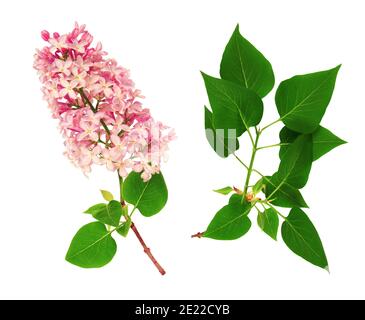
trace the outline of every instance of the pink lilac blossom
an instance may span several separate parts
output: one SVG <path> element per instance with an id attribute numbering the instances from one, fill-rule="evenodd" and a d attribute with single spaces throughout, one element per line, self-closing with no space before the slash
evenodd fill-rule
<path id="1" fill-rule="evenodd" d="M 93 164 L 104 165 L 111 171 L 118 171 L 120 175 L 124 177 L 132 170 L 141 174 L 144 181 L 148 181 L 152 175 L 159 172 L 161 161 L 167 158 L 168 145 L 175 137 L 174 130 L 153 119 L 148 108 L 143 108 L 140 99 L 144 98 L 139 90 L 135 89 L 128 70 L 118 65 L 116 61 L 107 57 L 107 53 L 103 51 L 101 43 L 92 46 L 93 36 L 85 29 L 85 25 L 80 26 L 76 23 L 72 32 L 64 35 L 57 33 L 50 34 L 47 30 L 41 32 L 42 39 L 49 43 L 41 50 L 37 50 L 34 59 L 34 67 L 38 72 L 42 86 L 42 91 L 54 118 L 59 119 L 59 127 L 65 140 L 66 156 L 86 174 L 90 172 Z"/>

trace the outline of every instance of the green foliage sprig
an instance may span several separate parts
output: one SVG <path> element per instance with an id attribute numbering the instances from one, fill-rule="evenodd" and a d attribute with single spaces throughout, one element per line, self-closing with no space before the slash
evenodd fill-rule
<path id="1" fill-rule="evenodd" d="M 275 78 L 270 62 L 249 42 L 241 35 L 237 26 L 224 51 L 220 67 L 220 79 L 202 73 L 210 103 L 211 111 L 205 106 L 205 123 L 206 135 L 209 143 L 218 155 L 224 158 L 233 155 L 247 170 L 243 191 L 230 187 L 222 188 L 214 191 L 226 195 L 233 194 L 226 205 L 218 211 L 205 231 L 198 233 L 192 237 L 202 237 L 220 240 L 232 240 L 240 238 L 250 230 L 251 222 L 249 215 L 253 210 L 257 211 L 257 224 L 267 235 L 276 240 L 281 218 L 282 219 L 281 234 L 285 243 L 293 252 L 311 263 L 328 270 L 328 263 L 322 243 L 316 229 L 302 208 L 308 207 L 300 191 L 307 183 L 313 162 L 334 148 L 345 142 L 320 124 L 331 99 L 340 66 L 327 70 L 293 77 L 280 83 L 275 96 L 276 105 L 280 117 L 275 121 L 259 128 L 264 109 L 262 100 L 274 87 Z M 279 147 L 280 163 L 277 171 L 268 177 L 254 168 L 256 154 L 262 149 Z M 263 133 L 272 126 L 280 122 L 284 124 L 279 137 L 281 142 L 268 146 L 259 146 L 259 140 Z M 248 166 L 234 153 L 240 148 L 238 138 L 247 131 L 252 146 L 251 158 Z M 278 207 L 291 208 L 290 213 L 286 216 L 279 211 Z M 254 172 L 260 179 L 251 185 L 251 179 Z"/>
<path id="2" fill-rule="evenodd" d="M 166 272 L 157 261 L 144 241 L 135 225 L 132 221 L 132 217 L 137 209 L 144 217 L 150 217 L 161 211 L 167 202 L 168 192 L 162 173 L 154 174 L 150 180 L 146 182 L 143 181 L 139 173 L 132 171 L 124 181 L 119 175 L 120 197 L 119 201 L 114 200 L 114 196 L 107 190 L 101 190 L 102 196 L 107 203 L 101 203 L 94 205 L 85 211 L 86 214 L 90 214 L 96 221 L 88 224 L 84 226 L 77 232 L 72 241 L 66 256 L 66 261 L 83 268 L 99 268 L 104 266 L 112 260 L 117 250 L 117 245 L 111 234 L 116 233 L 123 237 L 127 237 L 130 228 L 136 236 L 142 246 L 144 251 L 162 275 Z M 132 211 L 129 210 L 128 203 L 132 206 Z"/>

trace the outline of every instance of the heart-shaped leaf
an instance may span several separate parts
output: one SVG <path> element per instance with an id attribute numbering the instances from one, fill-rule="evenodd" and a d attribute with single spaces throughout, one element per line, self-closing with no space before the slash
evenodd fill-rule
<path id="1" fill-rule="evenodd" d="M 273 208 L 269 208 L 262 212 L 259 213 L 257 218 L 257 222 L 260 228 L 268 235 L 272 238 L 272 239 L 277 240 L 277 235 L 279 224 L 279 220 L 278 216 L 276 212 Z"/>
<path id="2" fill-rule="evenodd" d="M 341 145 L 347 143 L 338 137 L 329 130 L 321 126 L 320 126 L 312 133 L 313 145 L 313 161 L 315 161 L 333 149 Z M 280 132 L 280 139 L 281 143 L 292 143 L 300 134 L 300 133 L 293 131 L 284 126 Z M 281 160 L 288 149 L 288 145 L 283 145 L 280 149 L 279 155 Z"/>
<path id="3" fill-rule="evenodd" d="M 316 229 L 306 214 L 300 208 L 293 208 L 288 216 L 282 226 L 282 237 L 288 248 L 301 257 L 311 263 L 324 269 L 328 269 L 328 263 L 321 240 Z"/>
<path id="4" fill-rule="evenodd" d="M 242 205 L 240 201 L 233 201 L 218 211 L 206 230 L 203 235 L 205 237 L 218 240 L 233 240 L 237 239 L 241 237 L 248 232 L 251 226 L 251 221 L 247 216 L 251 209 L 251 205 L 245 201 Z"/>
<path id="5" fill-rule="evenodd" d="M 220 72 L 222 79 L 229 80 L 254 91 L 262 98 L 270 92 L 274 85 L 275 79 L 271 64 L 255 47 L 240 34 L 239 25 L 237 25 L 226 47 L 221 61 Z"/>
<path id="6" fill-rule="evenodd" d="M 98 268 L 102 267 L 111 261 L 115 254 L 117 249 L 116 243 L 112 237 L 110 232 L 108 232 L 104 224 L 98 222 L 94 222 L 84 226 L 77 232 L 72 241 L 66 256 L 66 261 L 83 268 Z"/>
<path id="7" fill-rule="evenodd" d="M 218 79 L 202 73 L 213 113 L 213 122 L 215 130 L 222 129 L 236 129 L 236 137 L 241 136 L 249 127 L 256 126 L 261 120 L 263 112 L 263 104 L 259 96 L 252 91 L 229 81 Z"/>
<path id="8" fill-rule="evenodd" d="M 162 173 L 154 174 L 150 180 L 146 182 L 143 181 L 139 173 L 131 172 L 125 180 L 123 187 L 123 198 L 129 203 L 133 204 L 140 211 L 143 216 L 149 217 L 160 212 L 165 205 L 167 201 L 168 197 L 168 192 Z"/>
<path id="9" fill-rule="evenodd" d="M 312 133 L 317 129 L 320 123 L 332 96 L 335 85 L 336 79 L 340 66 L 334 68 L 329 70 L 303 75 L 298 75 L 282 82 L 278 87 L 275 98 L 277 108 L 282 122 L 290 129 L 302 133 Z"/>

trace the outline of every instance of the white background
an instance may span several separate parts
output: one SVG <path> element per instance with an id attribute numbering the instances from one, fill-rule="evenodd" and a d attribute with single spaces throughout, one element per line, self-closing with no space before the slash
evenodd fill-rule
<path id="1" fill-rule="evenodd" d="M 0 54 L 1 114 L 0 251 L 0 298 L 25 298 L 178 299 L 238 299 L 273 298 L 280 299 L 365 298 L 365 243 L 363 199 L 364 181 L 364 143 L 365 1 L 241 1 L 87 1 L 14 1 L 1 1 L 0 8 L 1 49 Z M 289 251 L 280 238 L 277 244 L 259 230 L 252 213 L 253 226 L 249 234 L 237 241 L 221 242 L 205 239 L 190 239 L 191 234 L 204 230 L 216 211 L 226 203 L 226 198 L 210 190 L 232 184 L 242 188 L 245 170 L 232 158 L 224 160 L 215 155 L 205 139 L 203 128 L 203 105 L 208 102 L 199 69 L 217 77 L 221 54 L 237 22 L 241 31 L 272 63 L 276 77 L 276 88 L 279 82 L 294 75 L 327 69 L 342 63 L 334 95 L 322 124 L 350 143 L 336 149 L 314 164 L 310 180 L 303 193 L 311 208 L 307 211 L 320 234 L 330 263 L 331 274 L 309 264 Z M 131 70 L 133 79 L 146 96 L 145 105 L 151 108 L 155 117 L 176 128 L 179 139 L 171 145 L 170 161 L 162 168 L 169 187 L 169 202 L 161 214 L 149 219 L 136 215 L 136 223 L 153 252 L 167 270 L 167 276 L 161 277 L 147 258 L 133 234 L 126 240 L 118 239 L 119 250 L 111 264 L 99 270 L 82 270 L 64 261 L 64 255 L 75 232 L 91 219 L 81 211 L 101 200 L 98 189 L 103 188 L 117 192 L 117 178 L 103 168 L 99 168 L 87 179 L 63 157 L 63 141 L 40 93 L 40 84 L 32 66 L 34 49 L 44 45 L 39 35 L 42 29 L 63 33 L 71 30 L 75 20 L 87 24 L 89 30 L 120 63 Z M 278 162 L 277 150 L 261 151 L 256 167 L 268 175 L 277 169 Z M 265 98 L 265 124 L 277 118 L 273 92 Z M 278 124 L 267 135 L 262 144 L 277 142 Z M 240 154 L 247 160 L 249 149 L 243 140 Z"/>

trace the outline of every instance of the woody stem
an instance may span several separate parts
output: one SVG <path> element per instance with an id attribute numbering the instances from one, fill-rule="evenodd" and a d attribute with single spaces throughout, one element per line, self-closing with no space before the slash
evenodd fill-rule
<path id="1" fill-rule="evenodd" d="M 165 271 L 159 263 L 155 258 L 151 252 L 150 248 L 148 248 L 148 247 L 141 236 L 137 228 L 134 223 L 132 223 L 131 228 L 142 246 L 144 250 L 144 251 L 155 266 L 157 268 L 161 275 L 165 275 L 166 273 Z"/>
<path id="2" fill-rule="evenodd" d="M 132 221 L 131 228 L 132 230 L 136 236 L 140 243 L 143 248 L 144 251 L 149 258 L 160 273 L 161 275 L 165 275 L 166 273 L 162 266 L 159 263 L 156 259 L 151 252 L 150 248 L 148 247 L 142 237 L 134 223 Z M 122 195 L 123 191 L 123 181 L 122 177 L 118 174 L 119 179 L 120 191 L 120 201 L 123 207 L 126 205 Z M 125 219 L 128 220 L 130 219 L 130 215 L 126 214 Z"/>

